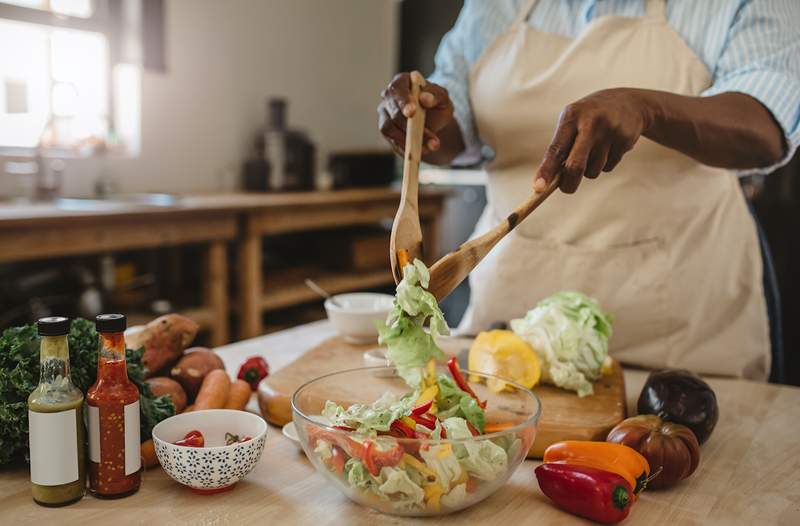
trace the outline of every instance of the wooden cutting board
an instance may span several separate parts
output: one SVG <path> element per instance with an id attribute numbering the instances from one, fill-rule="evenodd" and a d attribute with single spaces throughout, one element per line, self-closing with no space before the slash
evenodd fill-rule
<path id="1" fill-rule="evenodd" d="M 542 411 L 535 442 L 528 457 L 540 458 L 545 448 L 555 442 L 571 439 L 582 440 L 604 440 L 609 430 L 626 417 L 625 385 L 621 366 L 615 361 L 611 373 L 594 384 L 595 395 L 579 398 L 575 393 L 550 386 L 538 385 L 533 390 L 542 401 Z M 332 372 L 371 365 L 365 362 L 363 356 L 365 351 L 375 348 L 376 344 L 366 345 L 356 345 L 348 343 L 338 336 L 325 341 L 261 382 L 258 395 L 260 410 L 266 420 L 281 427 L 292 420 L 291 397 L 298 387 L 310 380 Z M 471 342 L 466 339 L 452 339 L 442 343 L 443 350 L 450 355 L 463 354 Z"/>

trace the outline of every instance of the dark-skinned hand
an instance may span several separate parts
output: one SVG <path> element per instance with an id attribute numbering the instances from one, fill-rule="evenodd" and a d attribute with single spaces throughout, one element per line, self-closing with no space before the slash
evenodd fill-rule
<path id="1" fill-rule="evenodd" d="M 536 191 L 543 191 L 552 178 L 561 172 L 560 189 L 566 193 L 575 193 L 584 177 L 595 179 L 602 171 L 609 172 L 619 163 L 625 153 L 631 150 L 649 124 L 650 119 L 646 106 L 640 103 L 636 97 L 626 96 L 624 89 L 611 89 L 595 92 L 569 105 L 562 111 L 552 140 L 537 171 L 533 186 Z"/>
<path id="2" fill-rule="evenodd" d="M 419 94 L 419 103 L 426 109 L 424 139 L 422 153 L 424 160 L 438 163 L 453 157 L 463 148 L 460 131 L 453 115 L 453 105 L 446 89 L 429 81 Z M 413 116 L 417 109 L 416 103 L 410 100 L 410 74 L 405 72 L 395 75 L 387 87 L 381 91 L 381 100 L 377 109 L 379 117 L 378 122 L 379 130 L 397 153 L 401 155 L 404 151 L 407 119 Z M 443 149 L 447 150 L 444 156 L 436 154 Z M 453 127 L 458 135 L 457 139 L 453 137 Z"/>

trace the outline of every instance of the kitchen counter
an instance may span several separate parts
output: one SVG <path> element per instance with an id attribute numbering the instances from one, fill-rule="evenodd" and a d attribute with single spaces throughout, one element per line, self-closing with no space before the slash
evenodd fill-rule
<path id="1" fill-rule="evenodd" d="M 175 483 L 158 467 L 145 473 L 140 493 L 121 500 L 105 501 L 88 496 L 74 505 L 57 509 L 41 508 L 31 501 L 27 469 L 21 468 L 0 473 L 0 524 L 58 524 L 105 525 L 111 520 L 119 524 L 179 525 L 184 524 L 326 524 L 370 525 L 379 522 L 390 524 L 533 524 L 542 525 L 591 524 L 554 508 L 538 489 L 534 473 L 535 461 L 525 461 L 509 482 L 488 499 L 465 511 L 437 519 L 413 520 L 385 516 L 354 504 L 319 475 L 295 445 L 282 436 L 279 429 L 270 426 L 265 452 L 257 468 L 231 492 L 213 496 L 198 496 Z M 700 524 L 800 524 L 800 388 L 712 378 L 709 382 L 715 390 L 720 404 L 720 419 L 715 432 L 702 449 L 700 466 L 693 476 L 675 488 L 662 491 L 646 491 L 623 524 L 667 525 Z M 255 354 L 264 355 L 275 371 L 333 334 L 330 323 L 323 321 L 217 348 L 232 375 L 244 359 Z M 629 409 L 633 406 L 646 376 L 645 371 L 625 370 Z"/>

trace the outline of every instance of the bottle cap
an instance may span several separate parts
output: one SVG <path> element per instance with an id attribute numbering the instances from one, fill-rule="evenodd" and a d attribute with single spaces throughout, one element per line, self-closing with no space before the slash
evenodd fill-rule
<path id="1" fill-rule="evenodd" d="M 37 322 L 37 327 L 38 335 L 43 336 L 60 336 L 68 334 L 69 332 L 71 320 L 69 318 L 57 316 L 40 318 Z"/>
<path id="2" fill-rule="evenodd" d="M 116 313 L 111 313 L 109 314 L 101 314 L 96 317 L 96 331 L 100 333 L 116 333 L 125 331 L 127 325 L 127 321 L 125 315 Z"/>

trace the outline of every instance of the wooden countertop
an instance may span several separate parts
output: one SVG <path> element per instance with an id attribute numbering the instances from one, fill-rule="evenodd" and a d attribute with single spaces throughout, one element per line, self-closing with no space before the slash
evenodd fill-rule
<path id="1" fill-rule="evenodd" d="M 395 201 L 399 198 L 399 190 L 391 187 L 381 187 L 323 191 L 280 193 L 233 193 L 177 195 L 175 204 L 166 206 L 145 206 L 134 203 L 125 203 L 112 201 L 113 206 L 92 210 L 68 210 L 51 203 L 10 203 L 0 204 L 0 228 L 37 227 L 55 223 L 96 221 L 100 219 L 128 219 L 144 216 L 171 216 L 204 213 L 233 213 L 263 209 L 294 208 L 300 206 L 338 205 L 359 202 L 369 202 L 386 200 Z M 449 193 L 445 190 L 434 188 L 425 188 L 422 192 L 421 197 L 444 197 Z"/>
<path id="2" fill-rule="evenodd" d="M 536 462 L 525 461 L 505 486 L 479 505 L 440 519 L 410 520 L 382 515 L 351 502 L 318 474 L 300 451 L 275 428 L 269 427 L 267 444 L 260 465 L 230 493 L 200 497 L 177 485 L 159 468 L 145 473 L 141 490 L 134 496 L 114 501 L 99 500 L 88 496 L 67 508 L 49 509 L 36 506 L 30 498 L 27 469 L 17 469 L 0 473 L 0 522 L 14 525 L 53 524 L 107 525 L 110 520 L 119 524 L 177 525 L 188 524 L 325 524 L 372 525 L 379 521 L 386 524 L 520 524 L 559 525 L 592 524 L 555 509 L 538 489 L 534 473 Z M 709 379 L 720 403 L 720 420 L 712 437 L 702 448 L 700 467 L 692 477 L 671 490 L 645 492 L 624 524 L 663 525 L 704 524 L 800 524 L 800 392 L 798 388 L 727 379 Z M 226 346 L 217 349 L 232 374 L 245 358 L 257 353 L 265 356 L 275 370 L 334 333 L 328 322 L 319 322 Z M 629 407 L 634 404 L 647 373 L 630 370 L 625 372 Z"/>

